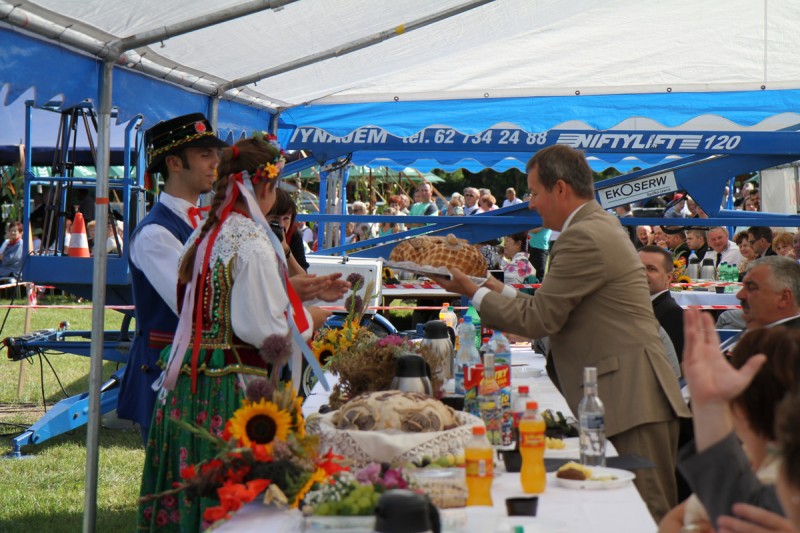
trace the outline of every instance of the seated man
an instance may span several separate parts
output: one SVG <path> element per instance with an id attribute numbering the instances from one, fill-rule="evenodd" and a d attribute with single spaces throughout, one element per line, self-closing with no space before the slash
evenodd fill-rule
<path id="1" fill-rule="evenodd" d="M 699 261 L 702 261 L 709 249 L 709 248 L 706 242 L 706 233 L 704 229 L 692 228 L 686 231 L 686 243 L 689 249 L 694 252 Z"/>
<path id="2" fill-rule="evenodd" d="M 669 290 L 674 267 L 672 257 L 670 253 L 656 245 L 649 245 L 639 249 L 639 257 L 645 267 L 645 272 L 647 276 L 649 290 L 655 316 L 659 323 L 667 332 L 679 359 L 682 357 L 684 341 L 683 328 L 683 309 L 672 297 Z"/>

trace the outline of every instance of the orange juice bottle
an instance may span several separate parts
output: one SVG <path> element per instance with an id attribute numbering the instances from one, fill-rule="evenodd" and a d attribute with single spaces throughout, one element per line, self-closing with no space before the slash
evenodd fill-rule
<path id="1" fill-rule="evenodd" d="M 520 477 L 522 488 L 525 493 L 543 493 L 546 485 L 546 473 L 544 464 L 545 434 L 546 425 L 538 410 L 538 402 L 531 401 L 526 403 L 526 411 L 520 422 L 519 429 L 520 440 L 519 447 L 522 458 L 522 466 L 520 472 Z"/>
<path id="2" fill-rule="evenodd" d="M 473 426 L 472 431 L 473 438 L 466 444 L 465 453 L 466 481 L 468 493 L 466 506 L 492 506 L 491 487 L 493 480 L 493 461 L 494 451 L 486 436 L 486 428 L 482 426 Z"/>

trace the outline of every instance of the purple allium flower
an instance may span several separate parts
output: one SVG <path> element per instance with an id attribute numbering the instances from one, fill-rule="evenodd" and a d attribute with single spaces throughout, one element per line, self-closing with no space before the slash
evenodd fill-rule
<path id="1" fill-rule="evenodd" d="M 396 334 L 392 334 L 384 337 L 378 340 L 377 345 L 378 347 L 397 346 L 402 346 L 405 342 L 403 338 Z"/>
<path id="2" fill-rule="evenodd" d="M 402 489 L 407 488 L 408 485 L 402 474 L 401 469 L 391 469 L 387 470 L 383 477 L 383 484 L 385 488 L 390 489 L 397 488 Z"/>
<path id="3" fill-rule="evenodd" d="M 249 382 L 246 389 L 246 395 L 247 399 L 254 403 L 264 399 L 271 401 L 274 390 L 274 385 L 266 379 L 259 378 Z"/>
<path id="4" fill-rule="evenodd" d="M 280 368 L 287 362 L 291 353 L 291 345 L 288 337 L 284 335 L 274 334 L 268 336 L 263 342 L 259 352 L 262 359 L 268 364 L 272 365 L 273 368 Z"/>
<path id="5" fill-rule="evenodd" d="M 381 472 L 381 467 L 380 463 L 373 462 L 369 464 L 355 473 L 355 476 L 358 481 L 363 484 L 371 483 L 375 483 L 379 481 Z"/>
<path id="6" fill-rule="evenodd" d="M 356 290 L 363 284 L 364 280 L 363 276 L 356 272 L 352 272 L 345 280 L 350 283 L 352 287 Z"/>
<path id="7" fill-rule="evenodd" d="M 363 300 L 359 295 L 352 294 L 348 296 L 344 303 L 345 307 L 348 311 L 352 309 L 357 313 L 362 313 L 364 304 Z"/>

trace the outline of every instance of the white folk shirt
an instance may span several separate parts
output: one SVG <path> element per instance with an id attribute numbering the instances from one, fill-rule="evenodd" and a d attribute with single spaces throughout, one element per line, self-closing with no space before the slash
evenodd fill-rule
<path id="1" fill-rule="evenodd" d="M 163 226 L 156 224 L 149 224 L 140 231 L 130 245 L 130 258 L 133 265 L 140 269 L 154 288 L 177 317 L 177 291 L 179 258 L 185 245 Z M 178 216 L 191 227 L 191 221 L 188 215 L 188 209 L 196 206 L 187 201 L 162 192 L 159 197 L 160 202 Z"/>

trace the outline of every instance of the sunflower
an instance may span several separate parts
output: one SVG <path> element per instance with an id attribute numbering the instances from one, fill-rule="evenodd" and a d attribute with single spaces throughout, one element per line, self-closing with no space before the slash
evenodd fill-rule
<path id="1" fill-rule="evenodd" d="M 690 277 L 686 275 L 682 275 L 678 277 L 676 281 L 678 283 L 691 283 L 692 281 Z"/>
<path id="2" fill-rule="evenodd" d="M 335 350 L 335 345 L 329 342 L 322 340 L 324 341 L 315 342 L 312 344 L 313 352 L 317 360 L 322 364 L 334 354 Z"/>
<path id="3" fill-rule="evenodd" d="M 296 418 L 295 425 L 295 432 L 298 438 L 302 439 L 306 436 L 305 427 L 305 422 L 302 411 L 303 398 L 298 396 L 294 400 L 294 410 Z"/>
<path id="4" fill-rule="evenodd" d="M 231 435 L 239 440 L 243 446 L 250 446 L 255 443 L 263 445 L 271 451 L 274 440 L 286 441 L 291 425 L 291 415 L 285 411 L 279 409 L 276 404 L 263 399 L 256 403 L 244 401 L 243 406 L 236 411 L 231 419 Z"/>
<path id="5" fill-rule="evenodd" d="M 329 476 L 324 469 L 318 467 L 317 469 L 306 482 L 297 493 L 291 505 L 291 508 L 297 508 L 302 500 L 315 484 L 325 482 Z"/>

